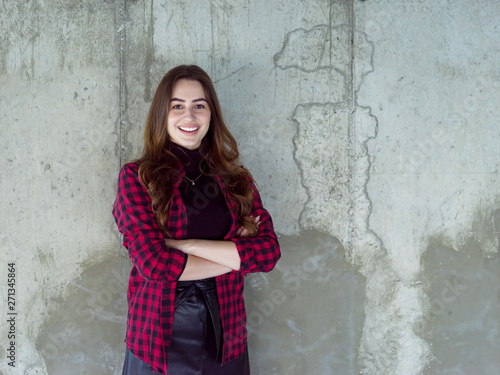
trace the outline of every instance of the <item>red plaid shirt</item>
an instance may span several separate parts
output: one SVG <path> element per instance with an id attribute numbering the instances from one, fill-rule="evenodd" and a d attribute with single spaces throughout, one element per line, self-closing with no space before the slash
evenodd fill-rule
<path id="1" fill-rule="evenodd" d="M 130 163 L 124 166 L 119 175 L 116 200 L 113 209 L 113 215 L 119 229 L 123 236 L 123 244 L 127 249 L 133 265 L 130 275 L 127 297 L 129 306 L 127 324 L 126 344 L 133 353 L 152 367 L 153 371 L 166 374 L 173 319 L 176 283 L 184 269 L 187 257 L 185 253 L 177 249 L 167 247 L 164 241 L 165 237 L 158 227 L 155 216 L 151 208 L 151 199 L 138 177 L 138 165 Z M 246 345 L 246 315 L 243 300 L 243 276 L 252 272 L 267 272 L 273 269 L 280 257 L 280 250 L 270 214 L 264 209 L 258 192 L 254 184 L 254 211 L 251 216 L 260 216 L 261 222 L 257 236 L 250 238 L 235 238 L 235 233 L 238 227 L 236 205 L 230 198 L 221 179 L 217 177 L 218 183 L 230 209 L 232 221 L 230 230 L 223 239 L 235 242 L 241 261 L 240 271 L 235 271 L 216 277 L 218 298 L 223 328 L 223 364 L 240 356 L 243 352 Z M 167 228 L 174 239 L 186 239 L 188 216 L 178 188 L 184 174 L 183 169 L 173 184 L 174 193 L 169 212 Z"/>

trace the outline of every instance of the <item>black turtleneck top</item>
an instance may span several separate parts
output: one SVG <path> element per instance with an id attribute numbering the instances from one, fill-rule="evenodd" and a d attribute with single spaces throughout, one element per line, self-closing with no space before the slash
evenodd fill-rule
<path id="1" fill-rule="evenodd" d="M 183 165 L 186 173 L 179 187 L 181 196 L 185 205 L 188 219 L 187 234 L 187 238 L 222 240 L 229 230 L 231 223 L 231 216 L 225 199 L 213 174 L 211 174 L 207 165 L 200 154 L 199 149 L 195 150 L 190 150 L 178 145 L 174 144 L 171 151 L 177 156 Z"/>

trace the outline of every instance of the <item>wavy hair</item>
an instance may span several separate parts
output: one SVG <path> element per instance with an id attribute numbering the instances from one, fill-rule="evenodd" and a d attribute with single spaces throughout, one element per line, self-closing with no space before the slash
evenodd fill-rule
<path id="1" fill-rule="evenodd" d="M 237 143 L 225 125 L 217 96 L 212 81 L 206 72 L 198 66 L 192 65 L 181 65 L 172 69 L 163 77 L 158 86 L 152 101 L 146 121 L 144 135 L 144 147 L 142 155 L 137 161 L 139 165 L 139 179 L 146 189 L 152 201 L 152 208 L 159 226 L 166 235 L 170 236 L 167 229 L 168 213 L 173 196 L 172 183 L 181 168 L 179 160 L 171 151 L 173 143 L 167 131 L 167 119 L 170 100 L 175 84 L 182 79 L 193 80 L 201 82 L 211 114 L 209 129 L 200 146 L 200 153 L 212 172 L 221 177 L 232 200 L 236 203 L 238 220 L 239 225 L 246 228 L 250 236 L 256 235 L 258 228 L 254 219 L 250 217 L 254 202 L 253 191 L 250 173 L 240 164 Z"/>

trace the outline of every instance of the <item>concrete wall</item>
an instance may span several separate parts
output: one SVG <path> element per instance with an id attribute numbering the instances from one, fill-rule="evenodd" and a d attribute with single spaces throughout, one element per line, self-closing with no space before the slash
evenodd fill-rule
<path id="1" fill-rule="evenodd" d="M 255 176 L 281 239 L 283 258 L 272 273 L 247 277 L 246 290 L 251 365 L 254 374 L 496 374 L 500 365 L 500 163 L 498 98 L 500 93 L 500 2 L 493 0 L 395 1 L 272 0 L 134 1 L 118 0 L 2 1 L 0 29 L 1 230 L 2 258 L 0 291 L 4 302 L 9 298 L 8 263 L 15 263 L 15 307 L 3 302 L 0 311 L 0 374 L 9 374 L 81 374 L 121 374 L 126 311 L 125 292 L 130 265 L 110 214 L 119 166 L 140 154 L 143 123 L 156 85 L 165 72 L 179 63 L 196 63 L 213 77 L 229 127 L 239 142 L 243 160 Z M 8 333 L 15 333 L 15 368 L 8 365 L 11 351 Z"/>

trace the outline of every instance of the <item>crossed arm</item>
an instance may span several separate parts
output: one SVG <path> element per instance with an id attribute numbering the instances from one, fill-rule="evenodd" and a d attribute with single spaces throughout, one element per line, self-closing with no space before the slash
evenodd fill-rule
<path id="1" fill-rule="evenodd" d="M 254 190 L 254 213 L 259 229 L 258 234 L 250 239 L 244 228 L 238 228 L 231 239 L 222 241 L 190 239 L 180 240 L 167 240 L 158 227 L 149 196 L 138 176 L 138 164 L 128 163 L 121 169 L 117 189 L 117 195 L 113 208 L 113 215 L 119 230 L 123 237 L 123 244 L 127 249 L 131 259 L 141 276 L 148 280 L 172 282 L 178 280 L 196 280 L 226 274 L 236 270 L 243 276 L 253 272 L 268 272 L 273 269 L 280 256 L 279 244 L 268 212 L 264 209 L 257 189 Z"/>
<path id="2" fill-rule="evenodd" d="M 231 241 L 221 240 L 211 240 L 189 239 L 182 240 L 166 239 L 165 242 L 167 246 L 180 250 L 188 255 L 185 268 L 179 279 L 180 281 L 189 280 L 194 280 L 217 276 L 236 270 L 240 269 L 241 260 L 235 243 Z M 239 237 L 247 237 L 248 234 L 245 228 L 239 228 L 236 234 Z M 260 217 L 255 218 L 258 225 Z"/>

